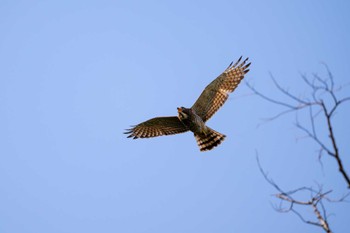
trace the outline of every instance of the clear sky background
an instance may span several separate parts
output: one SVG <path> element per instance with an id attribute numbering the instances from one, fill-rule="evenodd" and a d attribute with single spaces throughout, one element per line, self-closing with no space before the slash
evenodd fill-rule
<path id="1" fill-rule="evenodd" d="M 315 72 L 326 78 L 326 72 L 321 62 L 327 63 L 338 84 L 349 84 L 350 24 L 350 1 L 344 1 L 114 1 L 31 1 L 1 0 L 0 5 L 0 233 L 120 232 L 127 233 L 298 232 L 322 232 L 319 228 L 302 223 L 294 214 L 279 214 L 271 207 L 277 201 L 270 195 L 277 192 L 261 177 L 256 160 L 256 150 L 263 166 L 280 186 L 287 190 L 303 186 L 323 184 L 325 190 L 332 189 L 334 199 L 347 192 L 345 183 L 336 169 L 335 161 L 325 156 L 323 169 L 317 161 L 317 146 L 293 125 L 295 118 L 294 114 L 257 127 L 263 120 L 283 110 L 253 95 L 244 83 L 239 86 L 223 107 L 207 124 L 228 136 L 222 145 L 209 152 L 200 153 L 192 133 L 142 140 L 128 140 L 122 132 L 130 126 L 156 116 L 176 116 L 178 106 L 190 107 L 206 85 L 241 55 L 249 57 L 253 65 L 245 80 L 263 92 L 280 98 L 269 77 L 270 71 L 280 83 L 298 95 L 308 94 L 308 88 L 301 82 L 300 73 L 310 75 Z M 349 125 L 350 105 L 340 108 L 334 120 L 334 127 L 345 167 L 350 172 Z M 326 204 L 333 232 L 345 232 L 349 230 L 350 204 Z M 349 95 L 349 87 L 345 88 L 338 95 Z M 312 218 L 312 209 L 302 212 Z"/>

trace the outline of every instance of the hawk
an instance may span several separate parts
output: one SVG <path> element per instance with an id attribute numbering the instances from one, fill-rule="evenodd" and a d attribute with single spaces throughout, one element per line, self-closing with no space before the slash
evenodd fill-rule
<path id="1" fill-rule="evenodd" d="M 192 131 L 199 147 L 200 151 L 205 151 L 210 150 L 219 145 L 224 140 L 226 136 L 212 129 L 205 124 L 225 102 L 228 98 L 229 93 L 233 92 L 248 71 L 251 63 L 247 63 L 248 58 L 241 62 L 242 57 L 241 56 L 235 64 L 231 63 L 222 73 L 205 88 L 197 100 L 191 108 L 179 107 L 177 108 L 178 116 L 160 117 L 153 118 L 134 126 L 126 131 L 125 134 L 129 134 L 128 138 L 132 137 L 134 139 L 155 137 L 165 135 L 169 135 Z"/>

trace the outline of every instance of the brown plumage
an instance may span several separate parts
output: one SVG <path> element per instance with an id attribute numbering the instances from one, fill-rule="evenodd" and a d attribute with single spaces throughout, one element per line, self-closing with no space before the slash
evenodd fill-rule
<path id="1" fill-rule="evenodd" d="M 209 132 L 205 135 L 204 136 L 196 135 L 195 133 L 195 138 L 200 149 L 200 151 L 205 151 L 210 150 L 215 147 L 219 145 L 224 140 L 226 136 L 220 133 L 219 133 L 212 129 L 208 127 L 209 128 Z"/>
<path id="2" fill-rule="evenodd" d="M 130 134 L 127 138 L 133 137 L 133 139 L 142 138 L 156 137 L 158 136 L 176 134 L 188 131 L 189 129 L 180 121 L 178 117 L 174 116 L 172 117 L 156 117 L 144 122 L 137 125 L 125 132 L 126 134 Z"/>
<path id="3" fill-rule="evenodd" d="M 166 117 L 156 117 L 137 125 L 125 132 L 127 134 L 131 134 L 127 137 L 133 137 L 133 139 L 154 137 L 182 133 L 188 131 L 192 131 L 196 139 L 198 145 L 201 151 L 211 150 L 213 148 L 217 146 L 224 140 L 226 136 L 212 129 L 205 125 L 205 122 L 211 118 L 225 102 L 228 98 L 229 93 L 233 92 L 248 71 L 251 63 L 246 64 L 248 59 L 246 59 L 240 64 L 242 58 L 241 56 L 235 64 L 231 63 L 224 72 L 209 84 L 203 91 L 197 100 L 191 108 L 186 108 L 182 107 L 178 108 L 178 116 Z"/>
<path id="4" fill-rule="evenodd" d="M 240 64 L 238 63 L 241 61 L 242 57 L 237 61 L 234 65 L 230 64 L 223 73 L 209 84 L 203 91 L 200 96 L 197 100 L 192 107 L 196 112 L 203 120 L 204 122 L 210 119 L 220 107 L 224 104 L 228 97 L 229 93 L 233 92 L 243 78 L 245 74 L 249 71 L 248 67 L 249 67 L 251 63 L 246 64 L 248 57 Z"/>

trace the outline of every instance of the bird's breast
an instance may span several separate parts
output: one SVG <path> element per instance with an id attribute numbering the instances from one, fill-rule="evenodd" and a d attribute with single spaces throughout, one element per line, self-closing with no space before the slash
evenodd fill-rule
<path id="1" fill-rule="evenodd" d="M 193 113 L 186 119 L 182 120 L 182 121 L 190 130 L 191 131 L 196 135 L 200 135 L 206 132 L 206 126 L 202 119 L 197 115 L 194 113 Z"/>

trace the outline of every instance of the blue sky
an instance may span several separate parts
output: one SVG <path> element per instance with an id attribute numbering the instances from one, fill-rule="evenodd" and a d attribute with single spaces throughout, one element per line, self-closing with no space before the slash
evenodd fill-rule
<path id="1" fill-rule="evenodd" d="M 88 1 L 8 1 L 0 1 L 0 231 L 5 233 L 28 232 L 122 232 L 126 233 L 153 232 L 321 232 L 318 228 L 303 223 L 293 214 L 278 214 L 270 205 L 276 202 L 271 195 L 276 192 L 264 180 L 257 167 L 255 152 L 258 151 L 263 168 L 286 190 L 304 186 L 316 186 L 316 182 L 323 184 L 325 189 L 332 189 L 335 197 L 345 193 L 345 184 L 332 159 L 324 156 L 322 168 L 317 161 L 317 146 L 293 126 L 294 114 L 257 127 L 264 119 L 282 110 L 254 96 L 244 83 L 239 86 L 223 107 L 207 124 L 228 136 L 221 146 L 209 152 L 200 153 L 191 133 L 144 140 L 129 140 L 122 132 L 130 126 L 156 116 L 176 115 L 178 106 L 190 107 L 206 85 L 224 70 L 230 62 L 242 55 L 250 57 L 251 69 L 245 79 L 263 92 L 278 98 L 278 93 L 271 82 L 269 71 L 284 86 L 301 95 L 307 93 L 307 87 L 301 83 L 300 73 L 327 75 L 321 62 L 328 64 L 338 84 L 349 84 L 350 20 L 348 1 Z M 344 105 L 334 119 L 334 127 L 345 166 L 349 172 L 350 166 L 348 141 L 350 105 Z M 348 228 L 349 204 L 327 204 L 331 227 L 336 232 L 345 232 Z M 350 90 L 345 88 L 339 95 L 344 97 Z M 305 213 L 312 217 L 309 209 Z"/>

